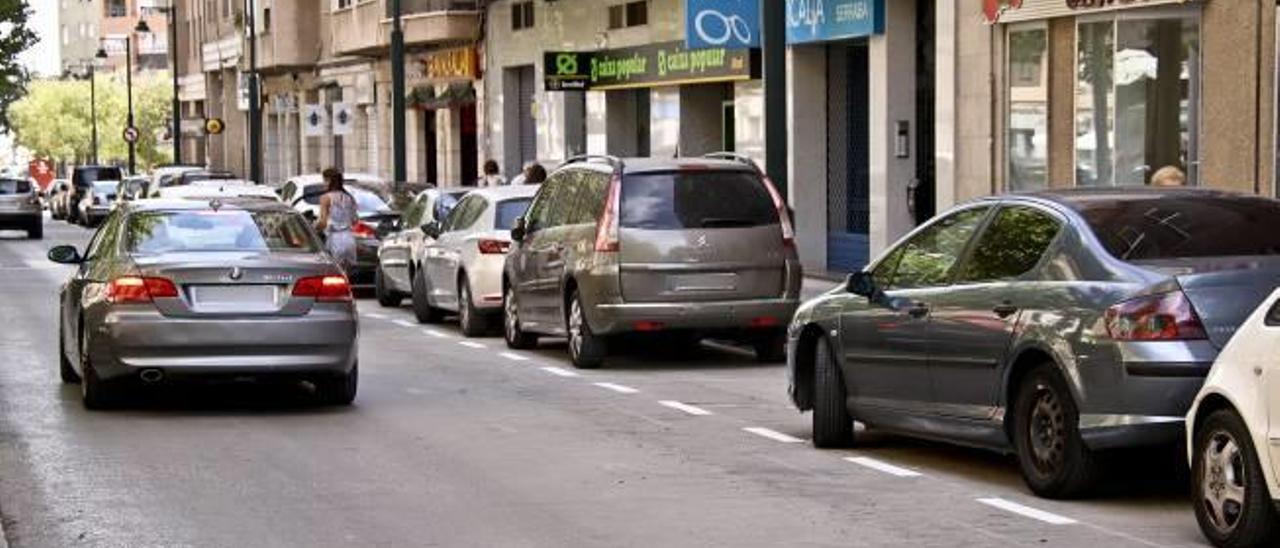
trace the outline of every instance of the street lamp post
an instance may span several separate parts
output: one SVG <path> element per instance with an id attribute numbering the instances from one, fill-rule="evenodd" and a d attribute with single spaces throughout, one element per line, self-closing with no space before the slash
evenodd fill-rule
<path id="1" fill-rule="evenodd" d="M 171 55 L 172 96 L 171 113 L 171 135 L 173 143 L 173 164 L 182 164 L 181 121 L 181 103 L 179 97 L 179 88 L 180 90 L 178 67 L 177 36 L 177 7 L 176 0 L 172 6 L 158 9 L 166 13 L 169 33 L 169 48 Z M 152 31 L 145 19 L 140 18 L 135 28 L 135 33 L 147 34 Z"/>
<path id="2" fill-rule="evenodd" d="M 261 135 L 262 128 L 259 81 L 258 80 L 257 57 L 256 8 L 254 0 L 248 0 L 248 8 L 247 21 L 249 45 L 249 80 L 248 84 L 249 100 L 249 142 L 250 164 L 250 178 L 254 183 L 264 184 L 262 174 Z"/>
<path id="3" fill-rule="evenodd" d="M 90 84 L 91 124 L 91 164 L 96 165 L 98 162 L 98 148 L 99 150 L 96 104 L 96 73 L 95 60 L 90 60 L 86 62 Z"/>
<path id="4" fill-rule="evenodd" d="M 124 37 L 126 49 L 125 53 L 126 65 L 127 111 L 126 129 L 133 128 L 136 132 L 133 99 L 132 76 L 133 35 L 128 35 Z M 131 140 L 127 142 L 129 154 L 128 157 L 128 169 L 130 174 L 136 174 L 136 140 Z M 104 48 L 100 48 L 96 55 L 100 59 L 106 59 L 108 56 Z"/>
<path id="5" fill-rule="evenodd" d="M 392 12 L 391 53 L 392 94 L 393 146 L 393 183 L 398 186 L 407 180 L 406 129 L 405 97 L 406 93 L 404 55 L 404 38 L 402 26 L 401 0 L 391 0 Z"/>

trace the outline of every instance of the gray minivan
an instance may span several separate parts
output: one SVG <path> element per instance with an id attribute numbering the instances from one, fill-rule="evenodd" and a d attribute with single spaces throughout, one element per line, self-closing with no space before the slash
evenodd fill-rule
<path id="1" fill-rule="evenodd" d="M 7 177 L 0 179 L 0 230 L 7 229 L 26 231 L 29 239 L 41 239 L 43 235 L 43 221 L 42 208 L 34 185 L 26 179 Z"/>
<path id="2" fill-rule="evenodd" d="M 775 188 L 751 161 L 726 158 L 638 159 L 586 156 L 571 159 L 549 176 L 526 213 L 512 229 L 513 246 L 506 261 L 503 283 L 505 341 L 512 348 L 531 348 L 541 335 L 567 337 L 573 365 L 582 369 L 602 366 L 610 337 L 631 333 L 667 335 L 686 342 L 705 336 L 730 337 L 751 343 L 762 361 L 784 359 L 784 330 L 798 305 L 802 276 L 787 208 Z"/>

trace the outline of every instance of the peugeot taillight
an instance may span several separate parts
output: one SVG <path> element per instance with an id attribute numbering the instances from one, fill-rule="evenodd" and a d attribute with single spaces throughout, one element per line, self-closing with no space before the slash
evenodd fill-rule
<path id="1" fill-rule="evenodd" d="M 618 252 L 620 248 L 619 237 L 619 207 L 621 187 L 621 174 L 615 174 L 610 181 L 607 195 L 604 210 L 598 222 L 595 243 L 595 252 Z"/>
<path id="2" fill-rule="evenodd" d="M 770 195 L 779 219 L 782 235 L 784 245 L 788 247 L 795 247 L 795 233 L 785 201 L 771 180 L 767 177 L 762 177 L 762 181 Z"/>
<path id="3" fill-rule="evenodd" d="M 477 242 L 479 252 L 482 254 L 506 254 L 510 248 L 511 243 L 507 241 L 491 239 L 482 239 Z"/>
<path id="4" fill-rule="evenodd" d="M 346 276 L 334 275 L 302 278 L 296 281 L 292 293 L 293 297 L 312 298 L 319 302 L 350 302 L 353 298 L 350 284 Z"/>
<path id="5" fill-rule="evenodd" d="M 153 277 L 125 276 L 111 280 L 107 285 L 106 294 L 107 301 L 114 304 L 143 304 L 153 302 L 153 298 L 175 298 L 179 296 L 176 285 L 168 279 Z"/>
<path id="6" fill-rule="evenodd" d="M 352 226 L 352 232 L 356 237 L 363 238 L 376 238 L 377 236 L 375 229 L 367 223 L 362 221 L 357 221 Z"/>
<path id="7" fill-rule="evenodd" d="M 1195 340 L 1208 338 L 1206 332 L 1191 303 L 1181 290 L 1139 297 L 1116 304 L 1107 309 L 1105 316 L 1106 329 L 1112 339 L 1126 341 Z"/>

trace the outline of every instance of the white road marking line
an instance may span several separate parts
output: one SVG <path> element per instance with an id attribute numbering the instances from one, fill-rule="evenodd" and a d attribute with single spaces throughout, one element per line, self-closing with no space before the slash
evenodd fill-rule
<path id="1" fill-rule="evenodd" d="M 407 328 L 416 328 L 417 326 L 413 323 L 406 320 L 396 320 L 391 323 L 399 326 Z"/>
<path id="2" fill-rule="evenodd" d="M 554 375 L 567 378 L 580 377 L 578 373 L 561 368 L 557 367 L 541 367 L 542 370 Z"/>
<path id="3" fill-rule="evenodd" d="M 784 443 L 802 443 L 804 440 L 770 429 L 762 427 L 744 427 L 743 430 L 750 433 L 776 441 Z"/>
<path id="4" fill-rule="evenodd" d="M 983 504 L 1047 523 L 1054 525 L 1066 525 L 1078 523 L 1076 520 L 1030 507 L 1000 498 L 981 498 L 976 500 Z"/>
<path id="5" fill-rule="evenodd" d="M 885 473 L 899 477 L 918 477 L 924 475 L 920 473 L 906 468 L 896 466 L 879 460 L 867 457 L 846 457 L 844 460 Z"/>
<path id="6" fill-rule="evenodd" d="M 702 416 L 711 415 L 712 413 L 704 409 L 677 401 L 669 400 L 665 400 L 657 402 L 661 405 L 687 413 L 696 416 Z"/>
<path id="7" fill-rule="evenodd" d="M 363 313 L 362 316 L 378 320 L 383 320 L 388 318 L 385 315 L 374 313 Z"/>
<path id="8" fill-rule="evenodd" d="M 485 347 L 483 344 L 471 341 L 467 341 L 459 341 L 458 344 L 469 348 L 478 349 L 484 349 Z"/>
<path id="9" fill-rule="evenodd" d="M 499 355 L 507 359 L 515 361 L 527 361 L 530 359 L 528 358 L 512 352 L 503 352 Z"/>
<path id="10" fill-rule="evenodd" d="M 622 394 L 634 394 L 639 392 L 639 390 L 623 385 L 606 382 L 592 383 L 596 386 Z"/>
<path id="11" fill-rule="evenodd" d="M 436 330 L 430 329 L 422 329 L 423 333 L 436 338 L 449 338 L 448 334 Z"/>

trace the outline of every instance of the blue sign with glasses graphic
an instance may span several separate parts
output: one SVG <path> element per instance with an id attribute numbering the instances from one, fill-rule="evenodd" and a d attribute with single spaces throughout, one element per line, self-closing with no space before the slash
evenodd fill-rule
<path id="1" fill-rule="evenodd" d="M 686 40 L 688 49 L 723 48 L 755 48 L 760 46 L 760 0 L 686 0 Z"/>
<path id="2" fill-rule="evenodd" d="M 788 44 L 799 44 L 839 40 L 864 37 L 884 33 L 884 0 L 786 0 L 786 40 Z"/>

